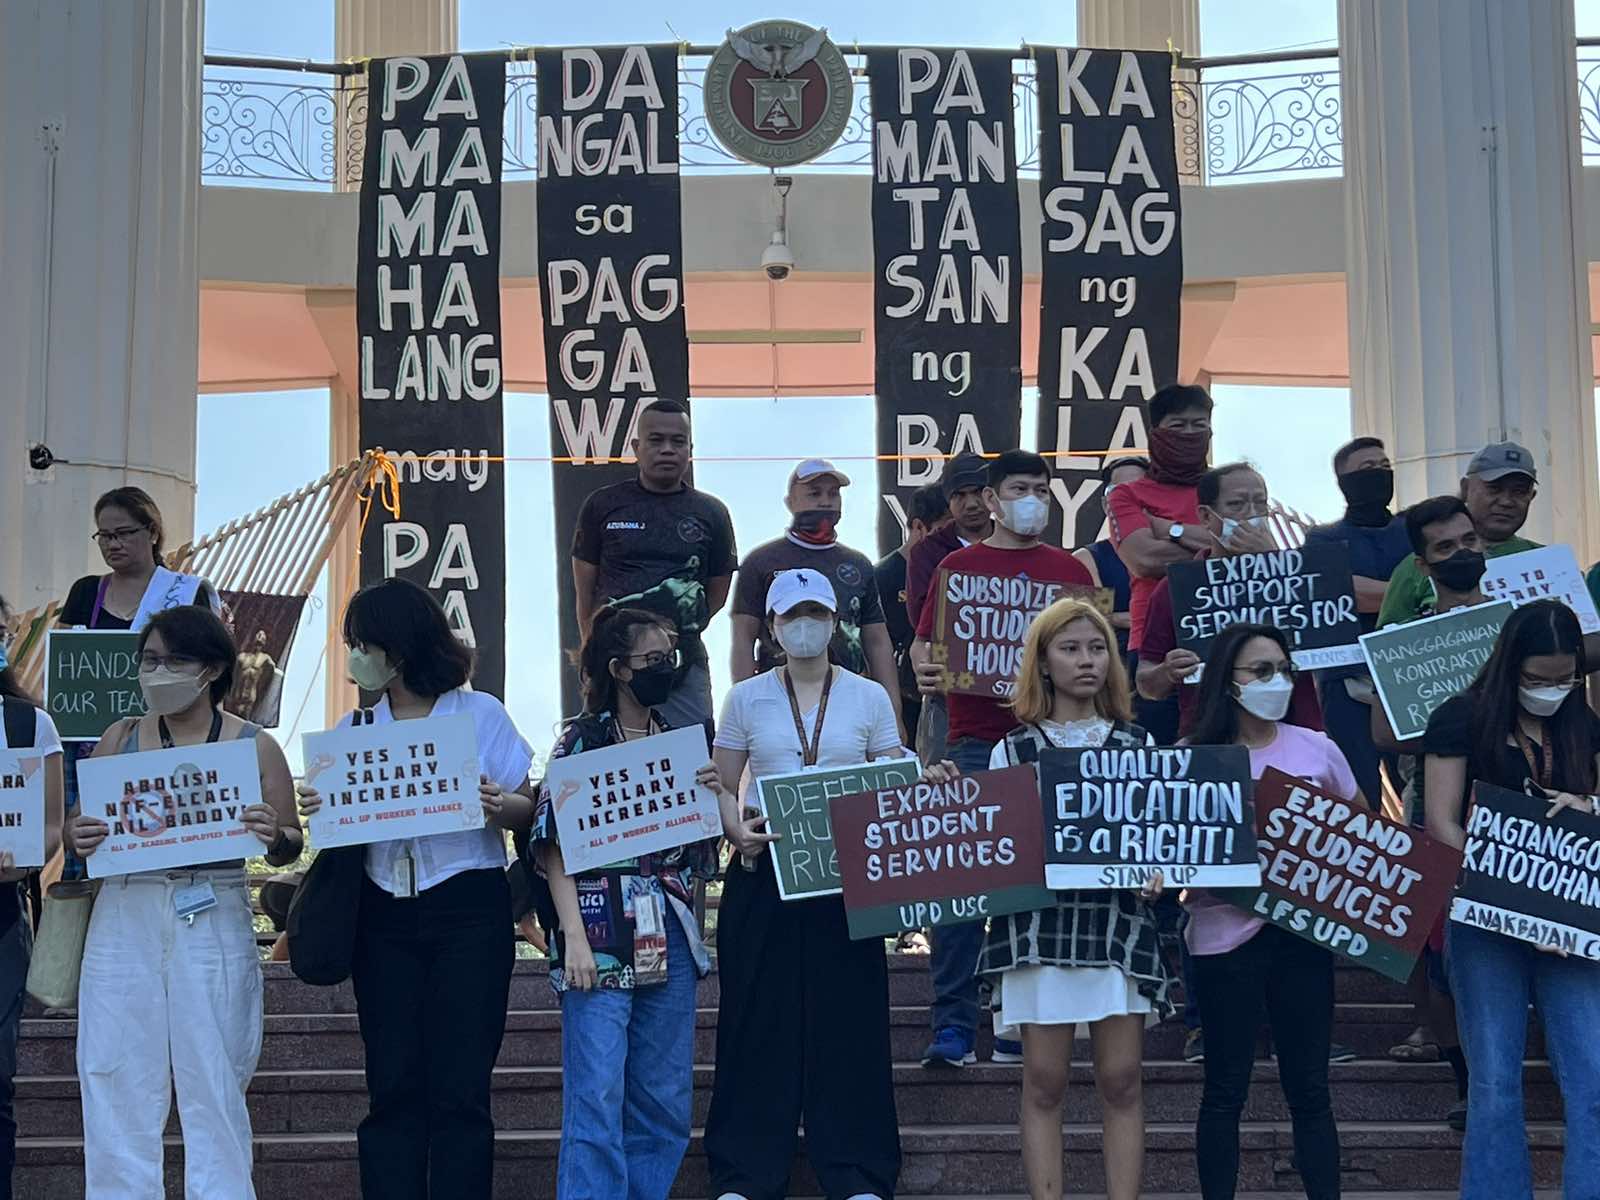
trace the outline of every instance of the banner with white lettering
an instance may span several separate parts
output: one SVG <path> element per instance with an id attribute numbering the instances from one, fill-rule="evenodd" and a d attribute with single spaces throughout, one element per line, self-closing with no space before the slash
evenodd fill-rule
<path id="1" fill-rule="evenodd" d="M 1143 451 L 1147 445 L 1146 402 L 1157 389 L 1177 381 L 1182 282 L 1181 211 L 1173 125 L 1170 54 L 1163 51 L 1040 49 L 1036 53 L 1040 130 L 1040 182 L 1043 213 L 1039 364 L 1039 450 L 1054 457 L 1056 496 L 1066 519 L 1049 534 L 1068 547 L 1088 545 L 1100 537 L 1104 519 L 1100 475 L 1107 451 Z"/>
<path id="2" fill-rule="evenodd" d="M 631 445 L 639 411 L 656 399 L 689 400 L 689 365 L 683 294 L 678 122 L 677 45 L 544 49 L 535 54 L 539 127 L 537 246 L 552 451 L 553 504 L 558 553 L 556 575 L 562 648 L 575 648 L 580 642 L 568 550 L 583 501 L 595 489 L 636 477 Z M 562 655 L 564 711 L 577 710 L 576 672 Z"/>
<path id="3" fill-rule="evenodd" d="M 443 606 L 457 635 L 479 651 L 473 686 L 499 696 L 504 684 L 505 575 L 502 366 L 499 278 L 504 57 L 495 55 L 376 58 L 368 64 L 369 103 L 361 191 L 356 296 L 360 383 L 359 434 L 361 449 L 383 448 L 398 461 L 401 513 L 379 510 L 365 527 L 361 551 L 362 583 L 397 575 L 427 587 Z"/>
<path id="4" fill-rule="evenodd" d="M 1012 96 L 1013 51 L 901 48 L 868 54 L 873 140 L 874 339 L 877 436 L 878 464 L 880 550 L 886 553 L 902 543 L 910 492 L 942 475 L 943 459 L 922 456 L 1011 449 L 1020 443 L 1021 365 L 1021 241 Z"/>

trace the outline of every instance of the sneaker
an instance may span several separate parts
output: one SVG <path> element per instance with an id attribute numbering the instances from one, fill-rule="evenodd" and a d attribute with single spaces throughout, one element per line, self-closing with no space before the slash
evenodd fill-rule
<path id="1" fill-rule="evenodd" d="M 975 1036 L 973 1031 L 954 1027 L 943 1027 L 936 1031 L 934 1039 L 925 1052 L 921 1062 L 924 1067 L 959 1067 L 975 1063 L 976 1059 L 974 1048 Z"/>
<path id="2" fill-rule="evenodd" d="M 1186 1036 L 1183 1051 L 1183 1060 L 1188 1063 L 1198 1063 L 1203 1062 L 1205 1055 L 1202 1029 L 1197 1028 L 1189 1031 Z"/>
<path id="3" fill-rule="evenodd" d="M 997 1064 L 1019 1064 L 1023 1062 L 1023 1047 L 1020 1041 L 998 1038 L 995 1038 L 993 1050 L 990 1061 Z"/>
<path id="4" fill-rule="evenodd" d="M 1358 1057 L 1357 1053 L 1351 1048 L 1343 1044 L 1334 1042 L 1330 1044 L 1329 1063 L 1344 1063 L 1355 1061 Z"/>
<path id="5" fill-rule="evenodd" d="M 1452 1130 L 1462 1133 L 1466 1132 L 1468 1107 L 1466 1100 L 1460 1100 L 1447 1111 L 1445 1119 L 1447 1124 Z"/>

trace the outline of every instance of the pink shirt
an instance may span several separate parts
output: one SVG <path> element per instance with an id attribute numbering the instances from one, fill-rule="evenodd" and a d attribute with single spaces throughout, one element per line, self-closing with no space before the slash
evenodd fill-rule
<path id="1" fill-rule="evenodd" d="M 1258 780 L 1268 766 L 1311 782 L 1327 795 L 1353 799 L 1359 788 L 1344 754 L 1324 733 L 1280 722 L 1274 740 L 1264 747 L 1250 749 L 1252 774 Z M 1265 922 L 1201 889 L 1190 893 L 1186 906 L 1191 914 L 1185 938 L 1193 955 L 1215 955 L 1227 953 L 1251 939 Z"/>

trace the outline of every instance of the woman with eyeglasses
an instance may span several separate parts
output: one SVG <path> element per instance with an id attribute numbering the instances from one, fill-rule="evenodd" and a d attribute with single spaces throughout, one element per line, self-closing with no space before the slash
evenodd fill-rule
<path id="1" fill-rule="evenodd" d="M 77 1066 L 83 1113 L 86 1198 L 163 1195 L 163 1135 L 174 1084 L 184 1141 L 186 1196 L 253 1198 L 251 1126 L 245 1092 L 257 1064 L 263 1029 L 262 978 L 244 861 L 235 860 L 111 877 L 99 885 L 84 947 L 79 994 Z M 140 689 L 150 712 L 112 725 L 93 752 L 98 757 L 253 738 L 259 763 L 262 802 L 243 810 L 242 823 L 261 840 L 268 863 L 281 866 L 297 859 L 303 849 L 289 768 L 275 738 L 220 708 L 232 685 L 237 648 L 222 621 L 206 609 L 186 606 L 155 613 L 141 631 L 137 647 Z M 80 812 L 67 825 L 68 846 L 81 858 L 90 858 L 111 832 L 106 820 Z"/>
<path id="2" fill-rule="evenodd" d="M 1333 954 L 1201 890 L 1187 895 L 1190 918 L 1185 938 L 1194 963 L 1205 1048 L 1203 1090 L 1196 1130 L 1198 1170 L 1203 1200 L 1232 1200 L 1237 1185 L 1240 1116 L 1249 1092 L 1257 1034 L 1264 1017 L 1271 1028 L 1281 1084 L 1292 1118 L 1294 1157 L 1308 1200 L 1336 1200 L 1340 1193 L 1339 1141 L 1331 1107 L 1328 1078 L 1334 998 Z M 1238 624 L 1226 628 L 1210 647 L 1197 697 L 1198 720 L 1184 745 L 1245 745 L 1257 780 L 1269 767 L 1312 782 L 1325 794 L 1365 804 L 1345 756 L 1325 734 L 1285 722 L 1296 675 L 1285 634 L 1274 625 Z"/>
<path id="3" fill-rule="evenodd" d="M 692 1118 L 693 1054 L 697 982 L 711 970 L 693 905 L 696 883 L 717 875 L 716 838 L 571 876 L 565 868 L 554 815 L 556 801 L 546 785 L 540 789 L 529 852 L 535 869 L 535 902 L 552 948 L 550 978 L 562 1011 L 563 1113 L 557 1200 L 665 1200 L 688 1146 Z M 585 710 L 564 727 L 550 756 L 555 759 L 649 737 L 669 729 L 658 710 L 672 691 L 678 660 L 672 628 L 663 617 L 643 610 L 605 608 L 596 615 L 580 655 Z M 699 775 L 703 784 L 714 770 L 708 761 Z"/>
<path id="4" fill-rule="evenodd" d="M 1600 966 L 1561 951 L 1451 921 L 1447 926 L 1447 967 L 1470 1078 L 1461 1179 L 1461 1200 L 1526 1200 L 1534 1194 L 1522 1096 L 1529 1004 L 1538 1012 L 1566 1117 L 1564 1174 L 1568 1199 L 1600 1197 Z M 1578 619 L 1564 604 L 1537 600 L 1513 611 L 1474 683 L 1432 713 L 1424 738 L 1425 805 L 1429 834 L 1453 846 L 1463 848 L 1473 786 L 1477 781 L 1550 800 L 1547 818 L 1566 808 L 1593 813 L 1600 780 L 1600 719 L 1586 706 L 1583 685 L 1590 668 Z"/>
<path id="5" fill-rule="evenodd" d="M 197 576 L 172 571 L 163 564 L 164 527 L 161 514 L 152 498 L 140 488 L 126 485 L 100 495 L 93 508 L 96 527 L 93 537 L 110 574 L 84 576 L 74 583 L 57 619 L 61 627 L 111 630 L 142 629 L 152 614 L 175 606 L 192 605 L 207 607 L 220 615 L 220 600 L 211 586 Z"/>

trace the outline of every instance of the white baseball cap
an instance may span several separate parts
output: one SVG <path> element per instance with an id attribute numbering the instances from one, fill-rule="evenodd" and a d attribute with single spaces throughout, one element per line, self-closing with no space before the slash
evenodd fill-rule
<path id="1" fill-rule="evenodd" d="M 803 461 L 794 468 L 789 478 L 789 485 L 793 486 L 796 482 L 806 482 L 822 476 L 833 476 L 841 487 L 849 486 L 851 481 L 847 475 L 826 459 L 812 458 Z"/>
<path id="2" fill-rule="evenodd" d="M 778 572 L 769 587 L 766 600 L 766 609 L 769 614 L 786 615 L 801 603 L 810 602 L 821 604 L 830 612 L 838 612 L 835 591 L 826 576 L 811 568 L 799 568 Z"/>

